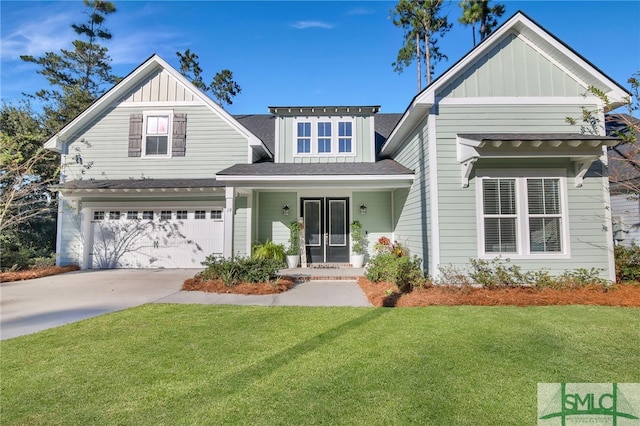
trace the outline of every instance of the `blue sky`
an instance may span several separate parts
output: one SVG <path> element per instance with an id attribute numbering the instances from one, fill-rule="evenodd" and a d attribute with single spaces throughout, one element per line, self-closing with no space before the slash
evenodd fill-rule
<path id="1" fill-rule="evenodd" d="M 179 63 L 175 52 L 189 49 L 199 55 L 205 81 L 209 81 L 216 72 L 224 68 L 232 70 L 243 91 L 227 109 L 232 113 L 266 113 L 269 105 L 382 105 L 381 112 L 403 112 L 416 92 L 415 68 L 410 68 L 400 75 L 391 66 L 402 43 L 402 32 L 391 23 L 389 12 L 396 2 L 378 1 L 261 1 L 257 2 L 239 1 L 114 1 L 118 11 L 107 18 L 106 26 L 115 37 L 107 44 L 115 74 L 125 76 L 155 52 L 177 68 Z M 506 12 L 501 22 L 520 9 L 626 88 L 629 76 L 640 69 L 640 0 L 623 1 L 504 1 Z M 21 54 L 42 55 L 46 52 L 70 48 L 72 40 L 78 38 L 69 25 L 84 22 L 86 9 L 80 1 L 0 1 L 1 44 L 0 48 L 2 101 L 16 102 L 23 92 L 32 93 L 47 86 L 46 81 L 36 73 L 37 67 L 18 59 Z M 441 50 L 450 58 L 436 66 L 436 77 L 472 49 L 471 29 L 456 23 L 461 12 L 455 0 L 445 8 L 454 27 L 441 42 Z"/>

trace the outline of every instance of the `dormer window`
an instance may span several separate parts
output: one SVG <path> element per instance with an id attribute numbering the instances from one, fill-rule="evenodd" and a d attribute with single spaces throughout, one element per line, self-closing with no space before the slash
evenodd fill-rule
<path id="1" fill-rule="evenodd" d="M 295 153 L 298 155 L 354 155 L 353 117 L 310 117 L 297 120 L 295 124 L 296 134 L 296 149 Z"/>

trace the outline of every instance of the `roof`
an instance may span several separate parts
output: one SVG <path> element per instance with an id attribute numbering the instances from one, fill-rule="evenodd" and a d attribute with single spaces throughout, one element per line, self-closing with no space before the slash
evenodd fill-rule
<path id="1" fill-rule="evenodd" d="M 393 160 L 383 160 L 378 162 L 366 163 L 274 163 L 269 162 L 249 164 L 237 164 L 217 173 L 220 180 L 224 181 L 226 176 L 325 176 L 329 175 L 334 176 L 369 176 L 374 175 L 381 176 L 404 175 L 413 175 L 413 171 L 401 165 Z"/>
<path id="2" fill-rule="evenodd" d="M 636 143 L 622 142 L 608 149 L 609 170 L 609 177 L 611 184 L 611 190 L 615 192 L 633 188 L 640 188 L 640 132 L 636 131 L 635 138 Z M 628 133 L 630 124 L 636 127 L 636 129 L 640 128 L 640 119 L 634 117 L 627 114 L 608 114 L 605 118 L 605 126 L 607 134 Z"/>
<path id="3" fill-rule="evenodd" d="M 148 179 L 98 180 L 76 180 L 53 186 L 53 189 L 60 190 L 119 190 L 130 189 L 134 190 L 139 189 L 173 189 L 202 188 L 213 188 L 224 187 L 223 183 L 211 178 L 195 179 Z"/>
<path id="4" fill-rule="evenodd" d="M 619 141 L 619 138 L 611 136 L 603 136 L 586 134 L 566 133 L 488 133 L 486 134 L 458 134 L 458 136 L 467 139 L 474 140 L 479 142 L 490 141 L 542 141 L 546 142 L 551 141 L 587 141 L 591 140 L 596 141 Z"/>
<path id="5" fill-rule="evenodd" d="M 352 105 L 354 106 L 269 106 L 268 108 L 271 113 L 279 115 L 316 114 L 330 114 L 334 113 L 349 114 L 376 114 L 380 109 L 380 105 L 364 106 Z"/>
<path id="6" fill-rule="evenodd" d="M 495 30 L 484 40 L 473 48 L 412 99 L 381 151 L 386 156 L 391 155 L 410 131 L 428 114 L 430 109 L 436 102 L 436 93 L 461 75 L 474 63 L 478 61 L 503 39 L 514 32 L 523 36 L 531 43 L 540 47 L 549 57 L 575 76 L 576 80 L 582 81 L 585 87 L 593 86 L 602 91 L 610 101 L 612 110 L 623 105 L 630 94 L 626 89 L 606 75 L 602 71 L 521 11 L 517 12 Z"/>

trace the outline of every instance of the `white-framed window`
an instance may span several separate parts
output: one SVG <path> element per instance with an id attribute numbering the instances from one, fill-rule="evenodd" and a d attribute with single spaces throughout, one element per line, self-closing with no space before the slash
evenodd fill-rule
<path id="1" fill-rule="evenodd" d="M 222 220 L 222 210 L 220 209 L 214 209 L 216 210 L 211 210 L 211 214 L 210 212 L 211 218 L 213 220 Z"/>
<path id="2" fill-rule="evenodd" d="M 109 214 L 109 219 L 112 220 L 119 220 L 121 217 L 121 212 L 119 211 L 110 211 Z"/>
<path id="3" fill-rule="evenodd" d="M 126 217 L 129 220 L 136 220 L 139 218 L 138 215 L 138 211 L 128 211 Z"/>
<path id="4" fill-rule="evenodd" d="M 188 212 L 186 211 L 182 211 L 178 210 L 176 213 L 176 219 L 180 219 L 185 220 L 188 218 Z"/>
<path id="5" fill-rule="evenodd" d="M 160 216 L 160 220 L 171 220 L 172 218 L 172 211 L 161 211 Z"/>
<path id="6" fill-rule="evenodd" d="M 144 114 L 143 138 L 142 145 L 142 155 L 145 157 L 169 157 L 171 154 L 171 137 L 172 113 L 169 111 L 158 111 L 154 112 L 148 112 Z"/>
<path id="7" fill-rule="evenodd" d="M 343 156 L 355 154 L 354 129 L 355 117 L 314 117 L 296 118 L 294 122 L 295 140 L 294 155 L 304 156 L 311 155 L 338 155 Z"/>
<path id="8" fill-rule="evenodd" d="M 93 214 L 93 220 L 96 221 L 101 221 L 105 219 L 105 212 L 103 211 L 94 211 Z"/>
<path id="9" fill-rule="evenodd" d="M 479 250 L 481 257 L 491 258 L 501 256 L 510 258 L 569 257 L 569 244 L 566 187 L 566 177 L 561 172 L 535 172 L 525 173 L 521 176 L 509 176 L 509 171 L 487 172 L 478 170 L 478 210 Z"/>
<path id="10" fill-rule="evenodd" d="M 153 220 L 154 218 L 154 211 L 143 211 L 142 216 L 143 219 L 146 220 Z"/>
<path id="11" fill-rule="evenodd" d="M 206 211 L 204 210 L 196 210 L 194 213 L 194 218 L 199 220 L 200 219 L 206 219 Z"/>

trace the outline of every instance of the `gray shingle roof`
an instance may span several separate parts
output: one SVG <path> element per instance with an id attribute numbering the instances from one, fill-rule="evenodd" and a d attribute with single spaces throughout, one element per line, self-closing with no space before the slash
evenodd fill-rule
<path id="1" fill-rule="evenodd" d="M 392 175 L 413 174 L 413 171 L 401 165 L 393 160 L 383 160 L 373 163 L 273 163 L 269 162 L 250 164 L 238 164 L 221 171 L 217 174 L 220 180 L 224 180 L 224 176 L 275 176 L 316 175 L 318 176 L 329 175 Z"/>
<path id="2" fill-rule="evenodd" d="M 184 188 L 205 188 L 224 187 L 224 184 L 215 179 L 207 178 L 202 179 L 133 179 L 111 180 L 79 180 L 71 181 L 52 187 L 56 189 L 161 189 Z"/>

